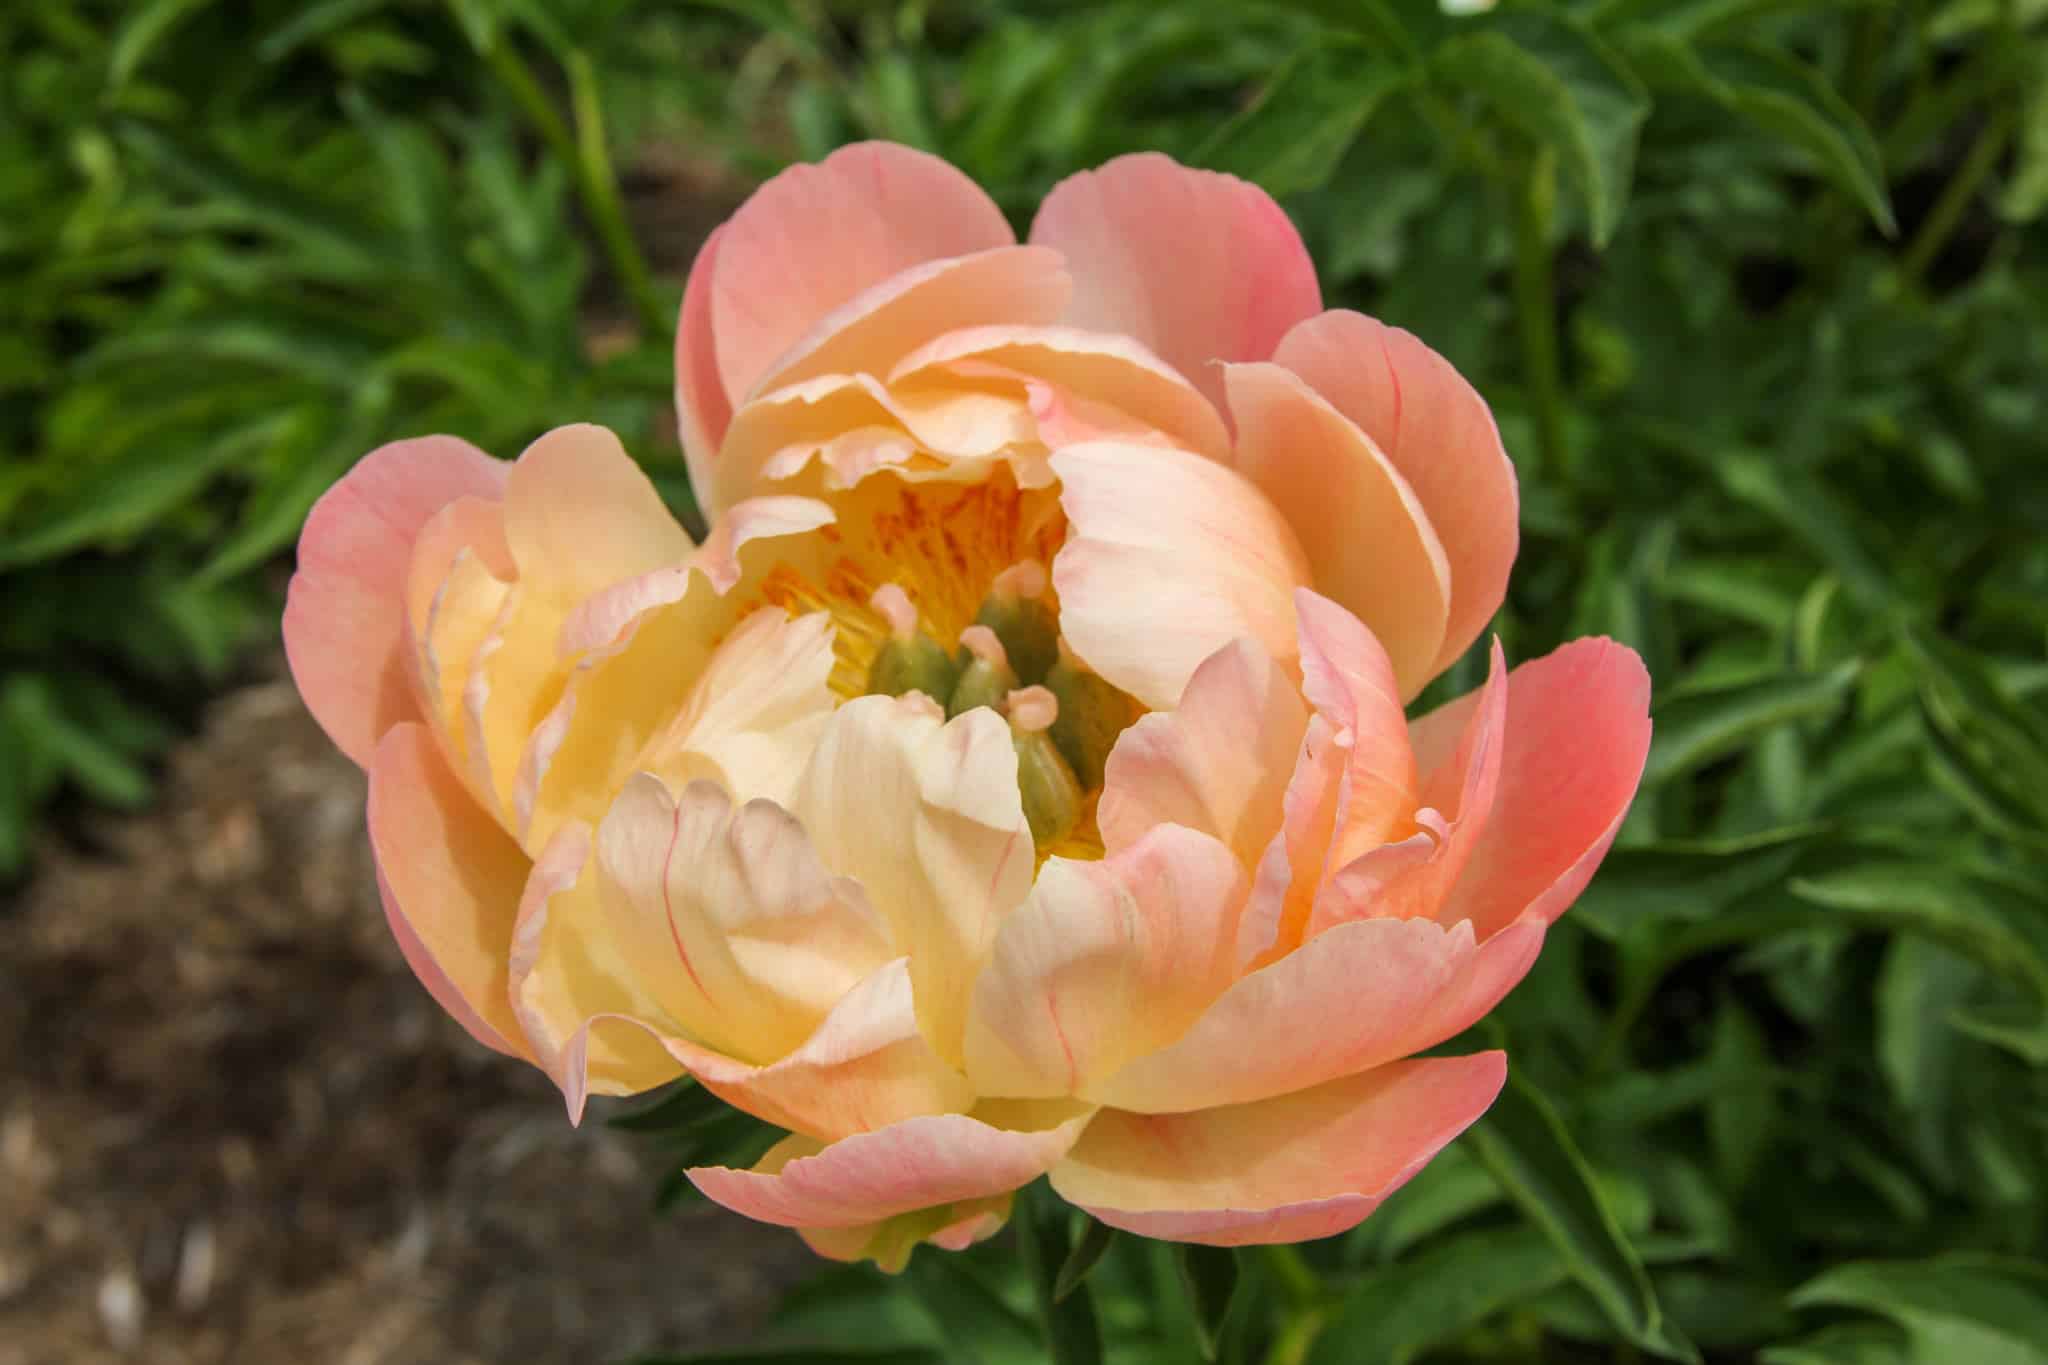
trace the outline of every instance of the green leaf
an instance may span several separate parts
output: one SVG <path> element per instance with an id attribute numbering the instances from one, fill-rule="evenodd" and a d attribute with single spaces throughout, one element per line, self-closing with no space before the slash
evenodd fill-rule
<path id="1" fill-rule="evenodd" d="M 2037 1262 L 1955 1253 L 1922 1261 L 1863 1261 L 1835 1267 L 1795 1290 L 1789 1300 L 1797 1308 L 1819 1307 L 1861 1309 L 1898 1323 L 1910 1340 L 1912 1362 L 1928 1365 L 1968 1362 L 1972 1365 L 2048 1365 L 2048 1267 Z"/>
<path id="2" fill-rule="evenodd" d="M 1623 1231 L 1586 1162 L 1551 1103 L 1525 1081 L 1513 1074 L 1486 1116 L 1468 1131 L 1466 1142 L 1525 1216 L 1543 1232 L 1570 1272 L 1629 1341 L 1669 1359 L 1697 1360 L 1697 1352 L 1666 1322 L 1643 1262 Z"/>
<path id="3" fill-rule="evenodd" d="M 628 1112 L 615 1115 L 606 1120 L 607 1126 L 627 1131 L 646 1133 L 659 1133 L 690 1127 L 719 1115 L 727 1109 L 725 1101 L 687 1077 L 674 1083 L 652 1101 Z"/>
<path id="4" fill-rule="evenodd" d="M 841 1350 L 818 1347 L 795 1347 L 779 1349 L 720 1351 L 682 1355 L 654 1355 L 637 1357 L 628 1365 L 951 1365 L 954 1358 L 939 1351 L 918 1347 L 877 1351 Z"/>
<path id="5" fill-rule="evenodd" d="M 1053 1298 L 1055 1303 L 1062 1302 L 1086 1280 L 1112 1246 L 1118 1234 L 1117 1230 L 1091 1217 L 1086 1216 L 1082 1235 L 1060 1268 L 1054 1283 Z"/>
<path id="6" fill-rule="evenodd" d="M 1573 919 L 1606 939 L 1619 939 L 1631 925 L 1646 919 L 1704 920 L 1762 888 L 1778 883 L 1829 825 L 1808 822 L 1725 839 L 1662 841 L 1613 849 L 1602 863 L 1598 874 L 1573 907 Z"/>
<path id="7" fill-rule="evenodd" d="M 1549 1240 L 1535 1228 L 1509 1227 L 1468 1233 L 1436 1245 L 1368 1275 L 1343 1302 L 1336 1317 L 1315 1340 L 1304 1365 L 1406 1365 L 1427 1348 L 1455 1339 L 1507 1308 L 1567 1281 L 1567 1270 Z"/>
<path id="8" fill-rule="evenodd" d="M 930 1316 L 949 1348 L 949 1358 L 965 1365 L 999 1365 L 1002 1361 L 1028 1365 L 1040 1358 L 1040 1340 L 1034 1323 L 1020 1314 L 988 1286 L 960 1256 L 942 1254 L 913 1255 L 904 1273 L 908 1287 Z"/>
<path id="9" fill-rule="evenodd" d="M 1914 1365 L 1907 1355 L 1907 1342 L 1903 1333 L 1887 1323 L 1844 1323 L 1834 1325 L 1798 1341 L 1764 1348 L 1758 1355 L 1758 1365 Z"/>
<path id="10" fill-rule="evenodd" d="M 1651 106 L 1641 84 L 1619 55 L 1576 20 L 1531 8 L 1499 14 L 1484 32 L 1463 34 L 1447 40 L 1433 58 L 1438 77 L 1492 105 L 1502 117 L 1538 143 L 1555 148 L 1566 171 L 1583 198 L 1594 246 L 1606 246 L 1617 226 L 1630 193 L 1639 132 Z"/>
<path id="11" fill-rule="evenodd" d="M 2028 941 L 2008 925 L 1982 889 L 1962 873 L 1922 860 L 1906 862 L 1865 862 L 1825 874 L 1792 879 L 1788 887 L 1797 898 L 1873 927 L 1891 928 L 1920 934 L 1966 955 L 2003 976 L 2032 988 L 2040 999 L 2048 1002 L 2048 965 Z"/>
<path id="12" fill-rule="evenodd" d="M 1408 83 L 1410 74 L 1359 45 L 1321 40 L 1300 51 L 1274 76 L 1255 104 L 1224 123 L 1193 157 L 1194 163 L 1235 174 L 1258 184 L 1276 197 L 1324 187 L 1364 126 L 1385 99 Z"/>
<path id="13" fill-rule="evenodd" d="M 108 59 L 108 78 L 110 86 L 117 90 L 126 85 L 154 50 L 178 25 L 212 0 L 147 0 L 131 11 L 114 40 Z"/>
<path id="14" fill-rule="evenodd" d="M 1104 1357 L 1101 1330 L 1091 1292 L 1084 1281 L 1062 1298 L 1056 1295 L 1059 1273 L 1072 1253 L 1070 1225 L 1073 1211 L 1040 1183 L 1018 1192 L 1012 1218 L 1038 1306 L 1046 1345 L 1052 1365 L 1103 1365 Z"/>
<path id="15" fill-rule="evenodd" d="M 1175 1263 L 1194 1313 L 1198 1337 L 1206 1360 L 1216 1360 L 1225 1330 L 1225 1324 L 1242 1282 L 1236 1251 L 1232 1248 L 1182 1244 L 1175 1247 Z"/>
<path id="16" fill-rule="evenodd" d="M 1859 202 L 1885 236 L 1897 235 L 1878 145 L 1859 115 L 1827 83 L 1824 75 L 1791 57 L 1758 46 L 1701 50 L 1669 30 L 1639 24 L 1624 31 L 1619 41 L 1642 76 L 1653 87 L 1702 95 L 1810 156 L 1822 174 Z"/>
<path id="17" fill-rule="evenodd" d="M 1766 731 L 1789 722 L 1822 718 L 1836 713 L 1862 669 L 1854 659 L 1818 676 L 1789 676 L 1705 692 L 1676 695 L 1654 709 L 1653 743 L 1642 782 L 1647 789 L 1660 786 L 1748 745 Z"/>

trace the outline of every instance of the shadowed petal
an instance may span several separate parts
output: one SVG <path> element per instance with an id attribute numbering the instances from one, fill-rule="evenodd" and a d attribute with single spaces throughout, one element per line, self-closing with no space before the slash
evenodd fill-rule
<path id="1" fill-rule="evenodd" d="M 1075 652 L 1096 672 L 1156 710 L 1174 706 L 1200 663 L 1239 637 L 1255 638 L 1275 659 L 1290 660 L 1297 654 L 1293 590 L 1308 583 L 1308 567 L 1293 533 L 1270 504 L 1234 472 L 1185 452 L 1138 444 L 1098 442 L 1069 447 L 1052 456 L 1071 533 L 1054 561 L 1052 574 L 1061 602 L 1061 628 Z"/>
<path id="2" fill-rule="evenodd" d="M 1301 322 L 1282 339 L 1273 360 L 1295 373 L 1368 435 L 1417 496 L 1444 551 L 1452 591 L 1443 642 L 1429 673 L 1432 677 L 1460 657 L 1499 607 L 1519 543 L 1517 479 L 1486 403 L 1449 363 L 1409 333 L 1348 310 L 1333 310 Z"/>

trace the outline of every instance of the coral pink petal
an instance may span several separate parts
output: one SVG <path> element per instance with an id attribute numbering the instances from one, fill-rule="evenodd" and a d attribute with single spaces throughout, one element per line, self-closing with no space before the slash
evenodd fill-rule
<path id="1" fill-rule="evenodd" d="M 1077 327 L 1131 335 L 1157 353 L 1220 407 L 1224 387 L 1214 362 L 1267 361 L 1286 331 L 1322 307 L 1314 267 L 1292 222 L 1264 191 L 1228 175 L 1187 168 L 1156 152 L 1124 156 L 1060 182 L 1043 203 L 1030 231 L 1030 241 L 1059 249 L 1076 278 L 1074 304 L 1064 320 Z"/>
<path id="2" fill-rule="evenodd" d="M 882 1128 L 916 1116 L 963 1111 L 977 1098 L 965 1078 L 939 1061 L 917 1029 L 907 959 L 895 959 L 850 989 L 800 1049 L 765 1067 L 752 1066 L 679 1037 L 665 1040 L 670 1053 L 707 1088 L 730 1103 L 780 1127 L 827 1141 Z"/>
<path id="3" fill-rule="evenodd" d="M 1317 588 L 1363 620 L 1379 638 L 1393 662 L 1403 700 L 1414 697 L 1439 669 L 1452 590 L 1449 563 L 1422 503 L 1398 471 L 1359 428 L 1292 373 L 1274 364 L 1231 365 L 1225 372 L 1231 411 L 1239 431 L 1235 467 L 1274 502 L 1301 539 Z"/>
<path id="4" fill-rule="evenodd" d="M 1335 732 L 1337 745 L 1347 751 L 1325 864 L 1332 871 L 1367 851 L 1410 832 L 1417 799 L 1417 775 L 1395 673 L 1386 651 L 1365 624 L 1336 604 L 1306 589 L 1296 594 L 1305 695 Z"/>
<path id="5" fill-rule="evenodd" d="M 1068 447 L 1051 457 L 1071 531 L 1051 570 L 1061 603 L 1061 627 L 1071 647 L 1092 669 L 1155 710 L 1174 706 L 1201 662 L 1236 639 L 1250 636 L 1277 660 L 1292 660 L 1297 652 L 1293 590 L 1308 583 L 1308 566 L 1293 532 L 1270 503 L 1233 471 L 1185 452 L 1129 443 L 1096 442 Z"/>
<path id="6" fill-rule="evenodd" d="M 1003 922 L 990 962 L 976 978 L 965 1040 L 966 1069 L 984 1096 L 1051 1098 L 1086 1093 L 1095 1081 L 1178 1037 L 1226 986 L 1234 972 L 1235 913 L 1243 897 L 1244 875 L 1227 847 L 1205 833 L 1163 824 L 1122 850 L 1095 861 L 1047 860 L 1028 899 Z"/>
<path id="7" fill-rule="evenodd" d="M 1156 825 L 1173 823 L 1212 835 L 1230 848 L 1247 867 L 1253 866 L 1281 823 L 1284 790 L 1308 719 L 1296 684 L 1254 640 L 1237 640 L 1212 654 L 1197 668 L 1174 711 L 1148 713 L 1120 735 L 1107 762 L 1097 821 L 1106 847 L 1110 852 L 1129 847 Z"/>
<path id="8" fill-rule="evenodd" d="M 1348 310 L 1333 310 L 1299 323 L 1282 339 L 1273 360 L 1295 373 L 1368 435 L 1417 496 L 1443 548 L 1450 574 L 1451 601 L 1443 640 L 1430 674 L 1448 667 L 1471 644 L 1500 605 L 1518 545 L 1518 480 L 1485 401 L 1447 361 L 1409 333 Z"/>
<path id="9" fill-rule="evenodd" d="M 726 230 L 723 226 L 712 232 L 695 258 L 685 289 L 677 331 L 675 357 L 677 415 L 680 438 L 693 491 L 707 520 L 715 518 L 718 509 L 707 501 L 713 489 L 713 468 L 732 416 L 732 405 L 720 376 L 712 320 L 712 282 L 718 267 L 719 246 Z"/>
<path id="10" fill-rule="evenodd" d="M 339 749 L 361 767 L 368 767 L 381 737 L 395 724 L 420 717 L 407 663 L 407 593 L 411 553 L 421 528 L 447 504 L 465 496 L 496 500 L 504 489 L 507 467 L 467 443 L 447 436 L 393 442 L 369 453 L 314 505 L 302 533 L 283 620 L 285 649 L 294 680 L 310 711 Z"/>
<path id="11" fill-rule="evenodd" d="M 1056 1192 L 1110 1226 L 1155 1238 L 1225 1245 L 1285 1242 L 1329 1235 L 1357 1224 L 1488 1108 L 1506 1079 L 1506 1055 L 1498 1051 L 1460 1057 L 1405 1060 L 1268 1100 L 1184 1114 L 1146 1116 L 1111 1110 L 1099 1114 L 1079 1143 L 1050 1173 Z"/>
<path id="12" fill-rule="evenodd" d="M 714 262 L 709 265 L 709 326 L 724 394 L 735 405 L 757 387 L 774 363 L 828 315 L 863 292 L 912 267 L 1014 244 L 1014 235 L 993 201 L 963 173 L 930 154 L 888 143 L 867 142 L 841 148 L 818 164 L 792 166 L 760 187 L 721 229 Z"/>
<path id="13" fill-rule="evenodd" d="M 1366 919 L 1338 926 L 1234 984 L 1171 1046 L 1134 1062 L 1084 1095 L 1107 1106 L 1147 1113 L 1175 1113 L 1260 1100 L 1373 1068 L 1414 1051 L 1403 1044 L 1414 1022 L 1453 981 L 1475 949 L 1469 929 L 1447 930 L 1429 920 Z"/>
<path id="14" fill-rule="evenodd" d="M 427 726 L 405 722 L 392 728 L 378 744 L 370 769 L 367 821 L 386 916 L 409 964 L 437 1002 L 482 1043 L 506 1054 L 531 1059 L 509 998 L 509 965 L 514 925 L 530 863 L 518 846 L 473 799 L 443 759 Z"/>
<path id="15" fill-rule="evenodd" d="M 1068 1152 L 1088 1119 L 1084 1114 L 1043 1130 L 1022 1131 L 999 1128 L 964 1114 L 913 1117 L 885 1128 L 845 1138 L 812 1155 L 790 1160 L 773 1174 L 722 1167 L 694 1167 L 687 1173 L 697 1188 L 713 1201 L 756 1220 L 789 1227 L 847 1227 L 876 1222 L 909 1211 L 999 1194 L 1029 1183 Z"/>
<path id="16" fill-rule="evenodd" d="M 1469 918 L 1482 941 L 1526 913 L 1547 924 L 1564 912 L 1586 884 L 1617 833 L 1640 780 L 1651 737 L 1650 680 L 1637 654 L 1605 637 L 1574 641 L 1545 657 L 1522 665 L 1509 674 L 1498 790 L 1485 835 L 1471 855 L 1438 918 L 1446 924 Z"/>

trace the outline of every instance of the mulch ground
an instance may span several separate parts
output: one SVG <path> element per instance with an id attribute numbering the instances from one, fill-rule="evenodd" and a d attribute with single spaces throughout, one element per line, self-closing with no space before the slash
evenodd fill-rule
<path id="1" fill-rule="evenodd" d="M 639 1139 L 605 1128 L 602 1110 L 575 1130 L 543 1076 L 480 1048 L 437 1009 L 405 968 L 379 913 L 362 824 L 363 777 L 317 731 L 274 661 L 259 680 L 216 703 L 201 733 L 171 758 L 156 809 L 138 817 L 101 816 L 45 842 L 35 878 L 0 909 L 0 1365 L 87 1365 L 91 1362 L 339 1362 L 343 1365 L 602 1365 L 642 1351 L 744 1341 L 790 1281 L 817 1264 L 793 1237 L 700 1205 L 656 1220 L 649 1201 L 659 1170 Z"/>

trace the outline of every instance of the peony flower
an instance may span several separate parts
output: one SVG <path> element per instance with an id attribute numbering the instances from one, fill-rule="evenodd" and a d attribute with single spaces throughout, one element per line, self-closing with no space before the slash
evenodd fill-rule
<path id="1" fill-rule="evenodd" d="M 1126 157 L 1056 188 L 1021 246 L 987 196 L 942 161 L 869 143 L 771 180 L 707 241 L 686 288 L 677 351 L 679 412 L 691 474 L 714 530 L 693 547 L 616 442 L 593 427 L 552 432 L 508 467 L 441 437 L 371 454 L 309 518 L 285 624 L 294 677 L 330 736 L 371 773 L 370 826 L 388 918 L 421 980 L 482 1042 L 545 1068 L 578 1114 L 588 1093 L 635 1093 L 683 1074 L 791 1134 L 753 1168 L 692 1171 L 709 1197 L 801 1232 L 823 1254 L 899 1265 L 922 1240 L 958 1249 L 1000 1227 L 1012 1191 L 1038 1177 L 1104 1222 L 1153 1236 L 1226 1245 L 1324 1236 L 1355 1224 L 1490 1105 L 1506 1073 L 1502 1054 L 1417 1058 L 1477 1020 L 1519 980 L 1614 838 L 1645 761 L 1648 681 L 1630 650 L 1591 639 L 1508 672 L 1497 644 L 1480 690 L 1410 722 L 1405 705 L 1475 641 L 1500 603 L 1516 545 L 1516 482 L 1484 402 L 1441 358 L 1403 331 L 1321 305 L 1311 262 L 1283 212 L 1254 187 L 1153 156 Z"/>

